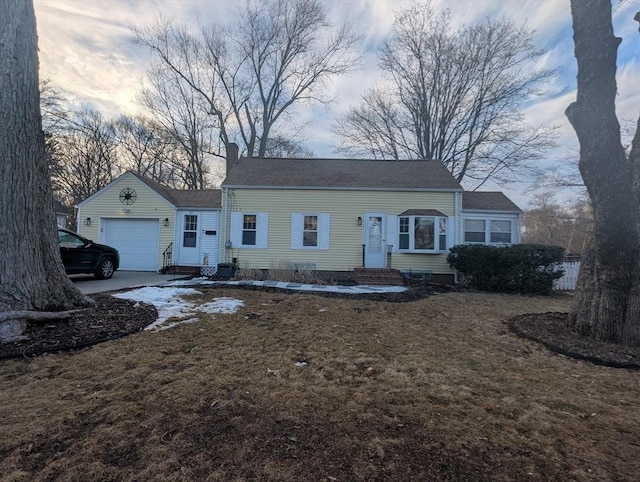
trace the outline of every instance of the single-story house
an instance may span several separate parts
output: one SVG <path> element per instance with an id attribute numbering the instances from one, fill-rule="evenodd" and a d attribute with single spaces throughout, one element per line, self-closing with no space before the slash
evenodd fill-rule
<path id="1" fill-rule="evenodd" d="M 77 231 L 82 235 L 97 242 L 115 247 L 120 253 L 120 269 L 136 271 L 158 271 L 169 266 L 179 266 L 199 268 L 205 266 L 217 267 L 219 247 L 218 235 L 221 204 L 221 191 L 213 189 L 199 190 L 186 190 L 172 189 L 132 172 L 126 172 L 78 205 Z"/>
<path id="2" fill-rule="evenodd" d="M 402 271 L 429 273 L 434 281 L 453 282 L 454 274 L 446 260 L 449 247 L 466 242 L 499 244 L 520 242 L 520 209 L 501 193 L 466 192 L 440 161 L 392 161 L 341 159 L 304 159 L 238 158 L 232 148 L 227 163 L 227 176 L 222 185 L 221 243 L 218 258 L 221 262 L 235 262 L 240 268 L 267 269 L 284 264 L 294 269 L 300 267 L 337 274 L 350 272 L 356 268 L 394 268 Z"/>
<path id="3" fill-rule="evenodd" d="M 69 221 L 73 214 L 71 209 L 63 205 L 61 202 L 54 198 L 54 208 L 56 216 L 56 223 L 58 227 L 67 228 Z"/>
<path id="4" fill-rule="evenodd" d="M 449 248 L 459 243 L 512 244 L 520 242 L 521 210 L 501 192 L 466 192 L 440 161 L 392 161 L 341 159 L 238 158 L 237 146 L 228 148 L 227 175 L 220 190 L 175 190 L 129 171 L 78 205 L 78 230 L 82 235 L 117 248 L 121 256 L 121 269 L 158 271 L 171 266 L 190 267 L 211 275 L 220 264 L 263 270 L 284 266 L 327 273 L 337 278 L 348 277 L 357 268 L 393 268 L 401 271 L 428 274 L 435 281 L 452 282 L 455 276 L 446 260 Z"/>

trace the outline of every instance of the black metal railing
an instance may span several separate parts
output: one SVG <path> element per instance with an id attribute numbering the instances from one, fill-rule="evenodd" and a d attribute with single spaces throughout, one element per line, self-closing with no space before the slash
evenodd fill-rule
<path id="1" fill-rule="evenodd" d="M 163 264 L 162 271 L 164 272 L 172 263 L 172 255 L 173 243 L 170 243 L 163 253 Z"/>

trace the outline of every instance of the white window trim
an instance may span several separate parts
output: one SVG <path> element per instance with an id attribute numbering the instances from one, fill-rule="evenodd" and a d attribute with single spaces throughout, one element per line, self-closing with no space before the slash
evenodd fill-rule
<path id="1" fill-rule="evenodd" d="M 498 246 L 516 244 L 513 239 L 516 239 L 516 235 L 515 231 L 517 228 L 517 223 L 515 219 L 511 217 L 502 217 L 492 216 L 488 217 L 474 216 L 464 216 L 462 222 L 462 237 L 461 242 L 465 244 L 492 245 Z M 492 221 L 506 221 L 510 222 L 511 228 L 510 236 L 511 240 L 508 242 L 491 242 L 491 225 Z M 485 225 L 484 242 L 474 241 L 475 242 L 466 241 L 466 234 L 465 223 L 467 220 L 484 221 Z"/>
<path id="2" fill-rule="evenodd" d="M 232 248 L 245 249 L 266 249 L 268 244 L 268 213 L 264 212 L 246 212 L 232 212 L 230 215 L 230 239 Z M 245 215 L 256 215 L 256 245 L 244 245 L 242 242 L 243 236 L 243 220 Z"/>
<path id="3" fill-rule="evenodd" d="M 409 215 L 404 216 L 396 215 L 397 228 L 394 239 L 396 240 L 398 248 L 392 250 L 401 253 L 432 254 L 440 254 L 448 252 L 451 242 L 451 225 L 450 218 L 446 216 Z M 434 249 L 415 249 L 415 218 L 434 218 Z M 405 233 L 400 232 L 400 218 L 409 218 L 409 248 L 400 248 L 400 235 Z M 439 233 L 437 232 L 439 228 L 441 219 L 445 219 L 446 230 L 445 235 L 446 239 L 444 249 L 436 249 L 435 246 L 440 246 Z"/>
<path id="4" fill-rule="evenodd" d="M 328 250 L 329 248 L 330 215 L 325 213 L 291 213 L 291 249 L 311 251 Z M 304 224 L 304 216 L 317 216 L 318 221 L 317 240 L 317 246 L 303 246 Z"/>
<path id="5" fill-rule="evenodd" d="M 197 236 L 198 230 L 199 220 L 197 214 L 193 214 L 183 213 L 182 216 L 182 237 L 181 248 L 193 249 L 197 248 L 198 242 Z M 185 233 L 194 233 L 195 246 L 185 246 Z M 187 229 L 187 217 L 196 217 L 196 224 L 194 229 Z"/>

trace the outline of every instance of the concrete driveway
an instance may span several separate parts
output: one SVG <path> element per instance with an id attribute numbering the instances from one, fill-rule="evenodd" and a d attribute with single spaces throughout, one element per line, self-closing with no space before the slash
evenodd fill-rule
<path id="1" fill-rule="evenodd" d="M 164 275 L 153 272 L 116 271 L 111 279 L 103 280 L 96 279 L 93 275 L 87 275 L 83 274 L 77 275 L 69 275 L 72 281 L 81 292 L 87 294 L 120 290 L 135 287 L 154 285 L 173 280 L 186 278 L 184 276 L 176 275 Z"/>

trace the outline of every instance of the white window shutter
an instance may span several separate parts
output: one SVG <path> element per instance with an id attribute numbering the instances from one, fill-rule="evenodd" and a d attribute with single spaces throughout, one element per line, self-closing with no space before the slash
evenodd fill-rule
<path id="1" fill-rule="evenodd" d="M 328 250 L 329 248 L 330 220 L 330 214 L 318 214 L 318 249 Z"/>
<path id="2" fill-rule="evenodd" d="M 303 246 L 303 231 L 304 215 L 299 213 L 292 213 L 291 218 L 291 249 L 301 249 Z"/>
<path id="3" fill-rule="evenodd" d="M 256 248 L 267 248 L 268 232 L 268 213 L 265 212 L 257 214 L 257 233 Z"/>
<path id="4" fill-rule="evenodd" d="M 447 227 L 447 250 L 457 244 L 457 226 L 456 217 L 449 217 Z"/>
<path id="5" fill-rule="evenodd" d="M 392 252 L 398 252 L 399 243 L 398 236 L 398 216 L 387 216 L 387 226 L 386 245 L 392 245 Z"/>
<path id="6" fill-rule="evenodd" d="M 237 212 L 232 212 L 230 218 L 230 239 L 233 248 L 239 248 L 242 244 L 242 239 L 243 217 L 243 213 Z"/>

